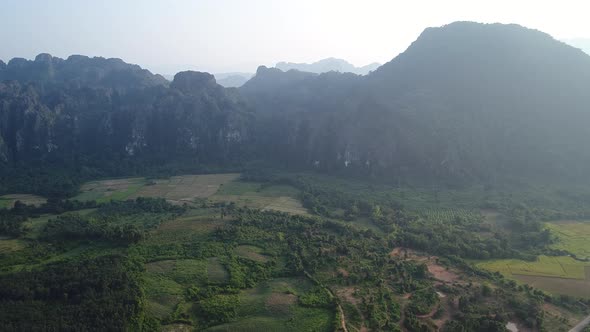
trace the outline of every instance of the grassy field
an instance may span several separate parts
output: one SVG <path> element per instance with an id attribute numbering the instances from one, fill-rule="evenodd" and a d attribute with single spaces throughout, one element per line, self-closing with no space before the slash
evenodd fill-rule
<path id="1" fill-rule="evenodd" d="M 176 176 L 166 179 L 149 180 L 145 178 L 133 178 L 117 179 L 94 181 L 84 184 L 81 189 L 81 194 L 73 198 L 82 201 L 95 200 L 98 202 L 105 202 L 111 200 L 121 200 L 132 199 L 138 197 L 161 197 L 166 199 L 171 202 L 180 204 L 185 203 L 191 203 L 198 199 L 205 198 L 215 194 L 222 185 L 236 179 L 239 175 L 234 173 L 226 174 L 190 175 Z"/>
<path id="2" fill-rule="evenodd" d="M 582 259 L 590 259 L 590 221 L 559 221 L 557 222 L 547 223 L 546 226 L 557 238 L 557 242 L 551 246 L 553 249 L 565 250 L 573 254 Z"/>
<path id="3" fill-rule="evenodd" d="M 89 182 L 83 185 L 80 194 L 73 199 L 84 201 L 93 200 L 100 202 L 106 202 L 112 200 L 125 200 L 140 197 L 160 197 L 176 204 L 183 204 L 200 203 L 203 199 L 207 198 L 214 202 L 233 202 L 241 206 L 267 210 L 272 210 L 295 214 L 308 215 L 308 211 L 304 208 L 299 200 L 300 191 L 295 188 L 285 185 L 275 185 L 267 186 L 260 183 L 238 181 L 239 173 L 223 174 L 191 175 L 176 176 L 165 179 L 150 180 L 143 178 L 114 179 Z M 8 201 L 0 200 L 0 204 L 8 204 Z"/>
<path id="4" fill-rule="evenodd" d="M 276 185 L 266 186 L 259 183 L 251 182 L 235 181 L 223 185 L 217 193 L 210 200 L 219 202 L 226 201 L 233 202 L 239 205 L 266 210 L 272 210 L 295 214 L 308 215 L 308 211 L 304 208 L 298 198 L 300 193 L 296 188 L 285 185 Z"/>
<path id="5" fill-rule="evenodd" d="M 25 239 L 32 240 L 37 240 L 41 234 L 42 230 L 50 219 L 58 217 L 58 215 L 45 214 L 37 217 L 31 218 L 24 223 L 24 225 L 28 230 L 24 237 Z M 85 209 L 72 212 L 67 212 L 60 215 L 74 214 L 85 215 L 93 212 L 97 209 Z"/>
<path id="6" fill-rule="evenodd" d="M 570 257 L 564 256 L 553 257 L 547 256 L 540 256 L 535 262 L 530 262 L 514 259 L 492 260 L 476 264 L 478 267 L 493 271 L 499 272 L 508 276 L 521 275 L 561 278 L 572 279 L 580 279 L 582 280 L 586 278 L 585 271 L 585 267 L 590 265 L 589 263 L 577 261 Z"/>
<path id="7" fill-rule="evenodd" d="M 264 263 L 268 261 L 269 257 L 263 254 L 263 249 L 259 247 L 250 245 L 241 245 L 236 248 L 236 254 L 241 257 Z"/>
<path id="8" fill-rule="evenodd" d="M 188 175 L 172 177 L 168 179 L 161 179 L 149 181 L 129 198 L 141 197 L 162 197 L 171 202 L 180 204 L 185 203 L 191 203 L 198 199 L 206 198 L 215 194 L 222 185 L 237 179 L 239 174 L 232 173 L 230 174 Z"/>
<path id="9" fill-rule="evenodd" d="M 0 238 L 0 254 L 6 254 L 23 249 L 25 245 L 21 240 L 15 239 Z"/>
<path id="10" fill-rule="evenodd" d="M 280 278 L 260 283 L 254 288 L 245 290 L 240 293 L 240 304 L 236 321 L 212 327 L 206 331 L 241 331 L 246 332 L 257 331 L 331 331 L 334 313 L 327 309 L 301 307 L 297 303 L 299 295 L 304 293 L 312 287 L 311 283 L 305 279 L 299 278 Z"/>
<path id="11" fill-rule="evenodd" d="M 12 208 L 17 200 L 29 205 L 34 205 L 38 206 L 46 202 L 47 200 L 41 196 L 26 194 L 12 194 L 0 196 L 0 208 Z"/>
<path id="12" fill-rule="evenodd" d="M 144 279 L 145 289 L 148 307 L 148 311 L 154 316 L 162 319 L 169 315 L 180 305 L 184 303 L 183 295 L 185 291 L 189 286 L 198 285 L 204 285 L 207 281 L 207 270 L 208 262 L 205 260 L 183 259 L 177 260 L 166 260 L 154 262 L 146 264 L 146 273 Z"/>
<path id="13" fill-rule="evenodd" d="M 533 262 L 512 259 L 506 260 L 493 260 L 477 263 L 476 266 L 492 271 L 497 271 L 508 277 L 554 294 L 562 294 L 574 296 L 579 296 L 590 297 L 590 263 L 577 261 L 570 257 L 564 256 L 554 257 L 540 256 L 537 261 Z"/>
<path id="14" fill-rule="evenodd" d="M 143 178 L 128 178 L 124 179 L 118 179 L 95 181 L 86 183 L 80 188 L 81 193 L 73 199 L 84 201 L 94 200 L 98 202 L 106 202 L 112 200 L 125 200 L 138 191 L 148 182 Z"/>
<path id="15" fill-rule="evenodd" d="M 229 274 L 223 265 L 219 261 L 217 258 L 211 258 L 207 261 L 206 270 L 208 283 L 212 283 L 223 284 L 227 282 L 229 278 Z"/>
<path id="16" fill-rule="evenodd" d="M 517 275 L 513 277 L 518 281 L 546 291 L 555 294 L 563 294 L 578 297 L 590 297 L 590 279 L 569 279 L 539 276 Z M 590 268 L 586 267 L 588 276 L 590 277 Z"/>

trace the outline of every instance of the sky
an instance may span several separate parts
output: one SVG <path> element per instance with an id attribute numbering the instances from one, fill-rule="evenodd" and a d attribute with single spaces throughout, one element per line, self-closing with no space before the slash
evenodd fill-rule
<path id="1" fill-rule="evenodd" d="M 254 72 L 259 65 L 274 66 L 278 61 L 301 62 L 312 62 L 329 57 L 342 58 L 358 66 L 374 62 L 385 63 L 407 48 L 425 28 L 444 25 L 456 21 L 474 21 L 488 23 L 515 23 L 546 32 L 558 39 L 590 42 L 590 2 L 586 0 L 444 0 L 427 1 L 423 0 L 223 0 L 51 0 L 0 0 L 0 59 L 6 62 L 13 57 L 33 58 L 40 53 L 47 53 L 64 58 L 72 54 L 121 58 L 126 62 L 138 64 L 157 73 L 169 74 L 188 69 L 212 72 Z"/>

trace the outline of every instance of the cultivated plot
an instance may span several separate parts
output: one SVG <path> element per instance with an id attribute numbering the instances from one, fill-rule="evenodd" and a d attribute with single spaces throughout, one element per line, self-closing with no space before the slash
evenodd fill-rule
<path id="1" fill-rule="evenodd" d="M 159 179 L 149 180 L 145 178 L 133 178 L 102 180 L 89 182 L 83 185 L 81 189 L 81 194 L 73 198 L 82 201 L 94 200 L 98 202 L 106 202 L 112 200 L 122 200 L 133 199 L 139 197 L 157 197 L 164 198 L 170 202 L 178 204 L 188 203 L 192 203 L 199 199 L 206 198 L 216 193 L 222 185 L 238 178 L 239 174 L 225 174 L 189 175 L 176 176 L 165 179 Z"/>
<path id="2" fill-rule="evenodd" d="M 576 260 L 571 257 L 565 256 L 552 257 L 546 256 L 540 256 L 537 261 L 531 262 L 513 259 L 485 261 L 477 264 L 478 267 L 493 271 L 499 272 L 506 276 L 540 289 L 556 294 L 564 294 L 574 296 L 590 296 L 590 263 Z"/>
<path id="3" fill-rule="evenodd" d="M 557 222 L 547 223 L 546 226 L 557 238 L 556 243 L 552 245 L 552 248 L 560 250 L 564 250 L 575 255 L 580 259 L 590 259 L 590 221 L 559 221 Z"/>
<path id="4" fill-rule="evenodd" d="M 172 177 L 168 179 L 160 179 L 151 181 L 150 182 L 128 198 L 143 197 L 161 197 L 173 203 L 181 204 L 186 203 L 192 203 L 199 199 L 210 197 L 218 191 L 221 185 L 237 179 L 240 174 L 233 173 L 229 174 L 186 175 Z"/>
<path id="5" fill-rule="evenodd" d="M 564 256 L 539 256 L 536 261 L 531 262 L 515 259 L 510 259 L 492 260 L 476 264 L 480 267 L 494 271 L 500 272 L 508 276 L 521 275 L 552 277 L 571 279 L 585 279 L 585 268 L 589 263 L 578 261 L 570 257 Z"/>
<path id="6" fill-rule="evenodd" d="M 125 200 L 138 191 L 148 182 L 143 178 L 127 178 L 123 179 L 115 179 L 95 181 L 85 183 L 81 188 L 81 194 L 73 198 L 82 201 L 89 201 L 94 200 L 98 202 L 107 202 L 111 200 Z"/>
<path id="7" fill-rule="evenodd" d="M 40 206 L 48 200 L 40 196 L 28 194 L 10 194 L 6 195 L 0 196 L 0 208 L 13 208 L 15 201 L 19 201 L 25 204 L 30 205 Z"/>
<path id="8" fill-rule="evenodd" d="M 209 199 L 216 202 L 233 202 L 241 206 L 266 210 L 271 210 L 289 213 L 293 214 L 308 215 L 308 211 L 303 206 L 298 198 L 300 193 L 296 188 L 285 185 L 272 185 L 268 186 L 260 183 L 250 182 L 235 181 L 226 184 L 213 196 Z"/>

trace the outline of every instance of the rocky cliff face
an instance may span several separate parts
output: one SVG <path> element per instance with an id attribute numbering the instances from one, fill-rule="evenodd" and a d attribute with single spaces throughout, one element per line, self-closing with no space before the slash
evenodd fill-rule
<path id="1" fill-rule="evenodd" d="M 590 151 L 586 146 L 590 113 L 590 56 L 539 32 L 512 25 L 493 25 L 459 22 L 438 28 L 428 29 L 402 54 L 367 76 L 334 72 L 319 74 L 260 67 L 255 77 L 238 89 L 224 89 L 207 73 L 181 72 L 169 84 L 145 70 L 120 60 L 74 56 L 64 60 L 41 54 L 33 61 L 14 59 L 0 69 L 0 128 L 0 162 L 3 166 L 68 160 L 75 164 L 117 166 L 129 161 L 154 160 L 158 162 L 189 159 L 193 162 L 225 164 L 262 159 L 285 166 L 401 177 L 407 176 L 491 181 L 499 176 L 552 178 L 585 177 L 590 171 Z"/>
<path id="2" fill-rule="evenodd" d="M 241 147 L 248 139 L 248 109 L 235 93 L 229 92 L 217 84 L 212 76 L 206 73 L 188 72 L 179 73 L 169 87 L 163 84 L 157 84 L 159 78 L 140 68 L 115 60 L 91 59 L 84 57 L 71 57 L 66 60 L 57 60 L 48 55 L 40 55 L 33 61 L 16 59 L 11 61 L 2 75 L 18 80 L 0 82 L 0 162 L 6 167 L 11 165 L 50 162 L 61 159 L 97 163 L 116 163 L 120 159 L 138 160 L 147 159 L 186 158 L 206 163 L 235 162 L 241 158 Z M 78 77 L 69 71 L 72 66 L 80 69 Z"/>
<path id="3" fill-rule="evenodd" d="M 501 175 L 549 177 L 583 176 L 589 172 L 590 152 L 582 143 L 587 135 L 586 123 L 590 122 L 590 96 L 587 92 L 590 85 L 590 57 L 580 51 L 555 40 L 547 34 L 513 25 L 458 22 L 443 27 L 427 29 L 405 52 L 367 76 L 349 76 L 332 73 L 296 79 L 291 73 L 261 71 L 240 89 L 246 98 L 280 124 L 284 135 L 281 139 L 266 139 L 278 151 L 290 151 L 285 154 L 275 154 L 289 163 L 297 161 L 309 167 L 320 167 L 328 169 L 358 169 L 390 175 L 394 174 L 442 177 L 449 176 L 467 179 L 492 179 Z"/>

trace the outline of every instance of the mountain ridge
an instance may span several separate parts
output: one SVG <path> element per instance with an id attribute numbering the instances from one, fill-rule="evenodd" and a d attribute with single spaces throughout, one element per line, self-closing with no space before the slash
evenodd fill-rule
<path id="1" fill-rule="evenodd" d="M 318 74 L 334 71 L 345 73 L 349 72 L 359 75 L 366 75 L 378 68 L 381 64 L 375 62 L 361 67 L 357 67 L 342 59 L 330 57 L 311 63 L 304 63 L 282 62 L 277 63 L 274 67 L 286 72 L 293 69 L 306 72 L 310 72 Z"/>
<path id="2" fill-rule="evenodd" d="M 318 74 L 293 70 L 285 72 L 277 68 L 259 67 L 255 76 L 239 88 L 223 88 L 211 74 L 187 71 L 177 74 L 171 83 L 138 66 L 125 64 L 122 60 L 74 56 L 65 60 L 42 54 L 34 61 L 14 59 L 0 69 L 0 145 L 0 169 L 13 169 L 27 163 L 58 163 L 62 160 L 83 160 L 86 167 L 110 168 L 113 175 L 166 161 L 185 160 L 200 164 L 239 165 L 260 160 L 275 166 L 390 178 L 453 179 L 457 181 L 490 183 L 503 176 L 567 179 L 582 178 L 589 172 L 590 153 L 584 146 L 590 115 L 590 96 L 586 92 L 590 82 L 590 56 L 541 32 L 514 25 L 456 22 L 442 27 L 426 29 L 407 50 L 368 75 L 334 72 Z"/>

